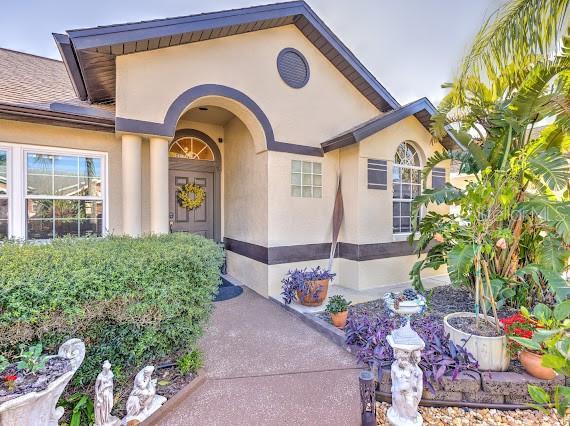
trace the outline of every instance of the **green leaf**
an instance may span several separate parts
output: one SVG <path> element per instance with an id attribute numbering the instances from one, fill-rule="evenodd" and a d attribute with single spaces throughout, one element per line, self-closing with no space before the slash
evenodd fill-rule
<path id="1" fill-rule="evenodd" d="M 548 320 L 552 317 L 552 310 L 547 306 L 545 304 L 539 303 L 534 307 L 533 312 L 533 316 L 534 316 L 542 322 L 546 322 Z"/>
<path id="2" fill-rule="evenodd" d="M 518 343 L 524 347 L 531 350 L 536 351 L 541 351 L 541 346 L 536 342 L 530 339 L 522 337 L 516 336 L 509 336 L 510 339 Z"/>
<path id="3" fill-rule="evenodd" d="M 564 155 L 554 149 L 543 151 L 529 158 L 529 169 L 552 190 L 556 191 L 564 189 L 570 179 L 570 164 Z"/>
<path id="4" fill-rule="evenodd" d="M 543 354 L 541 365 L 545 367 L 554 368 L 552 369 L 558 370 L 564 368 L 566 365 L 566 361 L 563 357 L 552 354 L 545 354 L 544 356 Z"/>
<path id="5" fill-rule="evenodd" d="M 557 233 L 563 238 L 565 242 L 570 242 L 570 202 L 566 201 L 558 202 L 554 201 L 542 196 L 535 196 L 529 200 L 521 203 L 516 207 L 515 212 L 517 212 L 536 215 L 543 218 L 547 223 L 555 228 Z"/>
<path id="6" fill-rule="evenodd" d="M 562 321 L 569 317 L 570 317 L 570 300 L 566 300 L 556 305 L 554 309 L 554 316 L 558 321 Z"/>
<path id="7" fill-rule="evenodd" d="M 471 269 L 475 255 L 477 250 L 477 246 L 473 244 L 467 244 L 459 243 L 448 253 L 448 271 L 451 281 L 455 284 L 461 284 L 466 283 L 467 279 L 466 277 Z"/>
<path id="8" fill-rule="evenodd" d="M 545 390 L 538 386 L 528 384 L 528 390 L 529 394 L 533 400 L 539 404 L 550 404 L 551 399 L 550 396 Z"/>
<path id="9" fill-rule="evenodd" d="M 81 416 L 81 411 L 76 411 L 74 410 L 71 418 L 70 425 L 71 426 L 81 426 L 81 420 L 82 414 Z"/>

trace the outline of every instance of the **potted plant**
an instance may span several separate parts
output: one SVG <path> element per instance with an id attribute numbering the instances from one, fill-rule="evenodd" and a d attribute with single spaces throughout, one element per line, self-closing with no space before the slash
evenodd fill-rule
<path id="1" fill-rule="evenodd" d="M 543 304 L 537 304 L 533 310 L 532 315 L 525 307 L 521 308 L 521 320 L 508 330 L 509 339 L 515 343 L 518 350 L 518 358 L 522 365 L 529 374 L 537 378 L 545 380 L 553 380 L 557 374 L 553 367 L 557 365 L 550 362 L 552 357 L 548 352 L 557 342 L 551 338 L 558 335 L 565 335 L 565 330 L 568 326 L 568 318 L 570 314 L 570 302 L 566 301 L 559 304 L 553 309 Z"/>
<path id="2" fill-rule="evenodd" d="M 326 312 L 330 314 L 331 320 L 334 326 L 341 329 L 345 327 L 347 321 L 348 313 L 348 308 L 352 301 L 348 301 L 341 295 L 335 295 L 330 297 L 326 307 Z"/>
<path id="3" fill-rule="evenodd" d="M 294 300 L 306 306 L 320 306 L 326 298 L 329 284 L 336 274 L 318 267 L 310 269 L 300 269 L 290 270 L 282 280 L 282 295 L 285 303 L 289 304 Z"/>
<path id="4" fill-rule="evenodd" d="M 60 347 L 57 356 L 42 356 L 42 345 L 38 344 L 22 351 L 17 363 L 10 363 L 5 359 L 0 360 L 2 381 L 0 387 L 3 396 L 0 405 L 0 424 L 20 424 L 44 426 L 55 425 L 63 415 L 64 409 L 56 406 L 64 389 L 83 361 L 85 354 L 85 346 L 80 339 L 70 339 Z"/>

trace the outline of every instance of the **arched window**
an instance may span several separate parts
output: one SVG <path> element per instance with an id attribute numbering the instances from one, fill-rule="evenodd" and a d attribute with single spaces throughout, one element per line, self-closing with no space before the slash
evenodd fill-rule
<path id="1" fill-rule="evenodd" d="M 422 188 L 422 180 L 421 175 L 422 171 L 420 159 L 417 150 L 408 142 L 403 142 L 398 147 L 394 158 L 393 175 L 393 233 L 408 233 L 413 231 L 413 225 L 410 217 L 412 200 L 417 196 L 421 194 Z"/>
<path id="2" fill-rule="evenodd" d="M 201 160 L 214 161 L 214 155 L 210 147 L 203 141 L 195 137 L 182 137 L 172 142 L 170 146 L 169 157 L 196 160 Z"/>

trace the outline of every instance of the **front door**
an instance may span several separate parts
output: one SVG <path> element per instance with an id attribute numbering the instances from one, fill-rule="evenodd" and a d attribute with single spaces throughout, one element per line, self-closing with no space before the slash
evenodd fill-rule
<path id="1" fill-rule="evenodd" d="M 201 235 L 210 239 L 214 239 L 214 197 L 213 184 L 214 174 L 209 172 L 201 172 L 170 170 L 169 175 L 169 203 L 171 232 L 188 232 Z M 200 207 L 190 210 L 180 206 L 177 197 L 178 187 L 189 183 L 193 183 L 204 188 L 206 193 L 205 201 Z"/>

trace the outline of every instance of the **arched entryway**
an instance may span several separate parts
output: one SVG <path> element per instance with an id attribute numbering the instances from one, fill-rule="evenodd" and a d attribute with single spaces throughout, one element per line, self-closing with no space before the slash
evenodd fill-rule
<path id="1" fill-rule="evenodd" d="M 221 240 L 221 156 L 220 151 L 212 138 L 205 133 L 194 129 L 183 129 L 177 131 L 169 146 L 169 220 L 171 232 L 188 232 L 201 235 L 219 242 Z M 189 183 L 201 186 L 206 192 L 206 198 L 202 205 L 192 210 L 187 209 L 179 204 L 177 197 L 179 187 Z"/>

